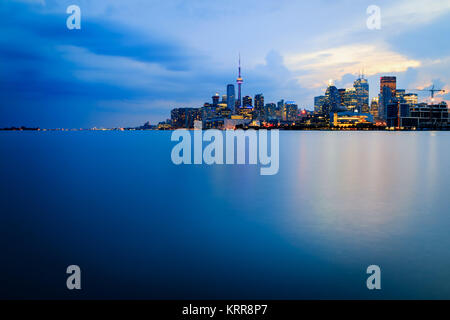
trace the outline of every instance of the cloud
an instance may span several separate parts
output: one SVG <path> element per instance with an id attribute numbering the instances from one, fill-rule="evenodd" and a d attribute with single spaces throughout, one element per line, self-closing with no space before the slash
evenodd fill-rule
<path id="1" fill-rule="evenodd" d="M 450 107 L 450 77 L 449 79 L 450 71 L 450 57 L 445 58 L 429 60 L 424 61 L 423 66 L 417 71 L 416 77 L 412 78 L 408 88 L 415 89 L 430 89 L 434 85 L 436 89 L 442 89 L 446 92 L 439 92 L 435 93 L 435 101 L 446 101 Z M 430 98 L 430 93 L 426 91 L 421 92 L 417 92 L 422 100 L 429 102 Z"/>
<path id="2" fill-rule="evenodd" d="M 186 78 L 188 72 L 184 70 L 174 70 L 165 66 L 158 62 L 139 61 L 132 57 L 98 54 L 92 52 L 88 49 L 74 46 L 59 46 L 55 49 L 60 52 L 62 57 L 73 66 L 73 76 L 77 79 L 89 83 L 102 83 L 137 90 L 135 89 L 147 90 L 151 88 L 159 91 L 172 92 L 177 89 L 174 85 L 174 80 L 177 79 L 181 80 Z"/>
<path id="3" fill-rule="evenodd" d="M 128 28 L 106 20 L 90 19 L 82 24 L 82 30 L 70 31 L 65 26 L 66 13 L 49 14 L 39 5 L 29 5 L 7 2 L 0 7 L 0 27 L 3 31 L 0 35 L 0 78 L 6 79 L 0 87 L 0 97 L 2 101 L 0 108 L 0 126 L 19 125 L 32 125 L 56 127 L 61 125 L 78 127 L 105 106 L 99 106 L 99 101 L 146 100 L 176 95 L 177 90 L 185 95 L 186 89 L 181 87 L 175 79 L 182 79 L 194 62 L 189 50 L 157 35 L 143 35 L 141 31 Z M 127 115 L 127 110 L 123 109 L 123 114 Z"/>
<path id="4" fill-rule="evenodd" d="M 397 37 L 403 33 L 419 29 L 449 15 L 450 13 L 450 0 L 437 0 L 433 1 L 413 0 L 409 0 L 393 1 L 387 0 L 385 1 L 378 1 L 378 3 L 362 2 L 353 3 L 349 1 L 347 4 L 351 3 L 354 14 L 350 19 L 345 20 L 345 24 L 338 27 L 334 27 L 327 33 L 323 33 L 315 36 L 315 44 L 321 46 L 329 44 L 356 42 L 360 42 L 368 38 L 375 40 L 385 40 L 391 37 Z M 369 16 L 366 12 L 366 8 L 373 4 L 379 6 L 381 13 L 381 30 L 371 30 L 367 28 L 366 21 Z"/>
<path id="5" fill-rule="evenodd" d="M 249 70 L 245 70 L 246 73 L 244 77 L 244 89 L 246 93 L 252 92 L 253 94 L 260 93 L 264 93 L 266 102 L 275 102 L 281 99 L 295 100 L 297 98 L 301 95 L 303 89 L 297 81 L 292 73 L 285 65 L 284 60 L 280 53 L 274 50 L 272 50 L 266 55 L 264 63 L 257 65 Z"/>
<path id="6" fill-rule="evenodd" d="M 305 86 L 311 88 L 320 87 L 330 79 L 340 79 L 347 74 L 356 74 L 362 69 L 367 76 L 383 73 L 403 72 L 410 68 L 415 68 L 420 66 L 421 62 L 407 57 L 390 50 L 384 45 L 362 44 L 352 44 L 308 53 L 290 54 L 285 57 L 285 63 L 290 71 L 302 73 L 296 78 Z"/>
<path id="7" fill-rule="evenodd" d="M 448 0 L 429 1 L 417 0 L 404 0 L 399 2 L 393 2 L 393 5 L 389 6 L 385 9 L 382 8 L 382 22 L 383 26 L 395 28 L 404 27 L 418 26 L 429 23 L 443 15 L 450 13 L 450 1 Z"/>

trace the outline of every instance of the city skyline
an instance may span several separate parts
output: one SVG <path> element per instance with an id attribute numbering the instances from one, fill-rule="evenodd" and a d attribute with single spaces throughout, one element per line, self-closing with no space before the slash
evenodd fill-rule
<path id="1" fill-rule="evenodd" d="M 314 97 L 313 110 L 300 107 L 293 101 L 287 101 L 280 99 L 277 103 L 265 101 L 264 94 L 260 93 L 254 95 L 254 99 L 246 94 L 241 100 L 241 87 L 243 82 L 240 56 L 239 55 L 237 84 L 238 88 L 238 100 L 234 100 L 235 94 L 234 85 L 229 83 L 226 87 L 227 95 L 222 95 L 222 100 L 218 92 L 212 96 L 211 101 L 207 101 L 200 107 L 176 107 L 171 110 L 169 119 L 152 126 L 149 122 L 136 129 L 158 129 L 162 130 L 183 128 L 192 129 L 223 129 L 276 128 L 300 130 L 323 129 L 341 130 L 345 129 L 352 130 L 414 130 L 441 129 L 448 130 L 449 116 L 449 109 L 446 102 L 435 99 L 437 93 L 445 93 L 445 90 L 438 89 L 433 85 L 431 89 L 403 89 L 397 86 L 397 76 L 382 76 L 379 80 L 379 94 L 371 99 L 369 95 L 370 86 L 362 71 L 357 77 L 350 88 L 337 88 L 331 79 L 323 95 Z M 418 92 L 430 93 L 430 100 L 425 102 L 418 99 Z"/>
<path id="2" fill-rule="evenodd" d="M 312 105 L 303 106 L 303 111 L 309 111 L 322 114 L 333 112 L 346 111 L 350 111 L 360 113 L 370 113 L 376 119 L 385 120 L 386 116 L 387 106 L 394 100 L 401 103 L 406 103 L 412 106 L 420 103 L 433 104 L 447 101 L 436 99 L 436 94 L 446 94 L 445 89 L 438 89 L 432 84 L 429 89 L 425 88 L 417 88 L 403 89 L 397 86 L 397 77 L 384 75 L 379 78 L 379 93 L 374 97 L 369 97 L 370 87 L 363 71 L 361 71 L 350 88 L 337 88 L 333 80 L 329 80 L 324 95 L 315 96 Z M 214 109 L 226 106 L 231 115 L 243 115 L 240 108 L 248 108 L 260 115 L 255 118 L 261 118 L 261 112 L 265 113 L 271 105 L 277 105 L 280 109 L 280 103 L 284 106 L 285 96 L 273 101 L 264 103 L 264 93 L 253 94 L 254 102 L 251 95 L 241 96 L 241 92 L 243 81 L 241 63 L 241 58 L 239 53 L 238 68 L 238 75 L 236 83 L 238 87 L 238 100 L 235 99 L 235 88 L 234 84 L 226 84 L 226 94 L 222 95 L 222 100 L 219 90 L 212 97 L 212 103 L 207 101 L 201 106 L 180 106 L 175 108 L 190 108 L 199 109 L 212 107 Z M 295 101 L 286 99 L 286 104 L 292 104 L 296 106 L 299 113 L 302 107 L 297 105 Z M 428 98 L 418 99 L 421 93 L 430 94 Z M 323 109 L 325 104 L 328 108 L 327 110 Z"/>
<path id="3" fill-rule="evenodd" d="M 3 27 L 1 58 L 2 63 L 1 74 L 6 81 L 0 87 L 0 95 L 3 101 L 0 111 L 1 127 L 17 125 L 51 127 L 135 126 L 149 120 L 152 124 L 164 120 L 174 106 L 198 107 L 219 88 L 221 93 L 226 92 L 221 84 L 236 84 L 236 59 L 240 51 L 245 72 L 242 96 L 252 96 L 262 92 L 267 102 L 276 102 L 280 99 L 295 100 L 300 108 L 312 109 L 314 97 L 322 94 L 329 79 L 334 79 L 337 88 L 350 88 L 358 72 L 363 69 L 370 87 L 370 100 L 378 95 L 380 76 L 395 75 L 402 88 L 425 88 L 434 85 L 449 92 L 450 57 L 449 46 L 442 38 L 448 28 L 450 1 L 437 1 L 426 5 L 419 1 L 380 1 L 382 25 L 380 30 L 368 30 L 366 24 L 368 2 L 302 3 L 291 1 L 257 1 L 231 1 L 226 8 L 219 2 L 191 1 L 188 6 L 179 1 L 145 3 L 129 2 L 124 6 L 103 1 L 79 1 L 82 12 L 82 30 L 71 31 L 65 28 L 67 2 L 48 1 L 5 1 L 0 9 Z M 436 97 L 450 102 L 447 93 Z M 265 21 L 264 33 L 258 25 L 258 21 Z M 419 99 L 428 98 L 428 93 L 419 94 Z"/>

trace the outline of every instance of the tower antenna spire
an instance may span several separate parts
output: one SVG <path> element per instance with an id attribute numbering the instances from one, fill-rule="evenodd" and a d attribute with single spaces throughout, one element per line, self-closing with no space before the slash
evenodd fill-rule
<path id="1" fill-rule="evenodd" d="M 241 76 L 241 60 L 240 51 L 239 54 L 239 79 Z"/>
<path id="2" fill-rule="evenodd" d="M 241 60 L 240 51 L 239 54 L 239 61 L 238 76 L 237 80 L 238 88 L 238 103 L 239 107 L 242 107 L 242 103 L 241 88 L 243 81 L 242 77 L 241 76 Z"/>

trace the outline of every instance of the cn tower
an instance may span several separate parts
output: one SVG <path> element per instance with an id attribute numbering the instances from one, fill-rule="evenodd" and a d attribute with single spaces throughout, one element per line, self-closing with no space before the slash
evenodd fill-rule
<path id="1" fill-rule="evenodd" d="M 239 63 L 238 76 L 237 80 L 238 88 L 238 106 L 241 107 L 242 107 L 242 101 L 241 90 L 241 86 L 243 82 L 243 80 L 241 76 L 241 68 L 240 53 L 239 55 Z"/>

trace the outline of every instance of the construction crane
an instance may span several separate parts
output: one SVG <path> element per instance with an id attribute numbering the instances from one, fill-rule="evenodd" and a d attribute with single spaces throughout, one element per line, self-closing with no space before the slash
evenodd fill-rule
<path id="1" fill-rule="evenodd" d="M 430 92 L 432 104 L 434 101 L 434 94 L 437 93 L 441 92 L 443 93 L 447 92 L 443 89 L 435 89 L 434 83 L 431 88 L 432 89 L 407 89 L 405 90 L 414 91 L 426 91 Z M 430 111 L 430 120 L 431 118 L 432 113 Z M 398 123 L 398 128 L 400 125 L 400 123 Z M 398 116 L 400 117 L 400 111 Z"/>
<path id="2" fill-rule="evenodd" d="M 434 93 L 436 92 L 440 92 L 445 93 L 445 90 L 441 89 L 435 89 L 434 87 L 434 83 L 431 88 L 432 89 L 408 89 L 406 90 L 413 91 L 426 91 L 430 92 L 431 96 L 431 99 L 434 100 Z"/>
<path id="3" fill-rule="evenodd" d="M 445 93 L 446 91 L 442 89 L 435 89 L 434 83 L 431 88 L 432 89 L 407 89 L 405 90 L 412 91 L 426 91 L 430 92 L 432 103 L 434 100 L 434 93 L 436 92 L 440 92 Z M 397 113 L 398 111 L 397 120 L 397 128 L 400 128 L 400 106 L 398 106 L 398 108 Z M 430 112 L 430 116 L 431 118 L 431 114 Z"/>

